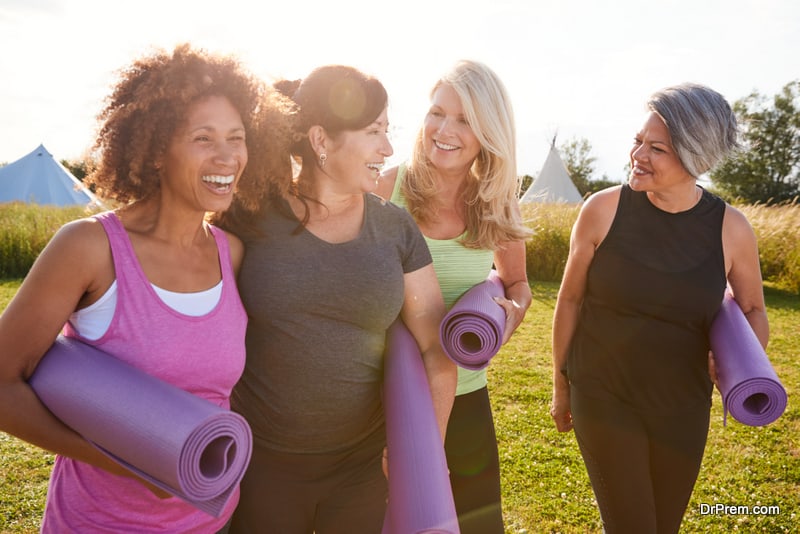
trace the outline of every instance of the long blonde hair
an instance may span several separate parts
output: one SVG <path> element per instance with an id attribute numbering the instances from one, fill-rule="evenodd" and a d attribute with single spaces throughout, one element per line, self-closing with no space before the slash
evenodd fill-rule
<path id="1" fill-rule="evenodd" d="M 521 240 L 530 235 L 530 230 L 522 224 L 517 202 L 520 183 L 516 167 L 516 133 L 512 107 L 506 88 L 496 74 L 487 66 L 477 61 L 460 60 L 431 89 L 431 96 L 443 84 L 453 88 L 459 96 L 466 120 L 481 145 L 479 153 L 471 167 L 466 188 L 466 233 L 461 242 L 467 248 L 496 250 L 505 241 Z M 419 129 L 405 181 L 400 185 L 409 210 L 418 222 L 434 221 L 439 206 L 436 170 L 425 154 L 423 146 L 423 130 Z"/>

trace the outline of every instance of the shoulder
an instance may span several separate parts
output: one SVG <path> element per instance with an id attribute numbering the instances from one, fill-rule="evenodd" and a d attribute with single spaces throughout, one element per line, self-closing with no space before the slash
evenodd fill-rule
<path id="1" fill-rule="evenodd" d="M 387 200 L 391 199 L 395 186 L 398 175 L 399 166 L 394 166 L 382 172 L 379 178 L 377 189 L 372 193 L 382 198 Z"/>
<path id="2" fill-rule="evenodd" d="M 105 291 L 115 277 L 110 242 L 101 222 L 94 218 L 74 220 L 64 225 L 59 229 L 39 256 L 31 272 L 35 272 L 37 280 L 44 285 L 51 282 L 64 288 L 68 285 L 80 289 L 79 294 L 88 294 L 90 301 L 92 292 Z"/>
<path id="3" fill-rule="evenodd" d="M 589 196 L 582 205 L 574 227 L 574 234 L 579 239 L 586 239 L 596 246 L 605 239 L 615 218 L 621 195 L 622 185 L 604 189 Z"/>
<path id="4" fill-rule="evenodd" d="M 48 245 L 49 248 L 58 250 L 62 249 L 72 255 L 86 258 L 98 255 L 106 255 L 109 250 L 108 238 L 102 223 L 94 217 L 90 217 L 69 222 L 63 225 L 55 234 Z"/>
<path id="5" fill-rule="evenodd" d="M 583 203 L 580 210 L 580 218 L 592 220 L 596 222 L 607 219 L 612 221 L 616 212 L 620 199 L 623 185 L 606 188 L 591 195 Z"/>
<path id="6" fill-rule="evenodd" d="M 726 203 L 722 227 L 723 241 L 727 249 L 734 250 L 739 245 L 743 245 L 754 244 L 756 239 L 754 230 L 744 213 L 731 205 Z"/>

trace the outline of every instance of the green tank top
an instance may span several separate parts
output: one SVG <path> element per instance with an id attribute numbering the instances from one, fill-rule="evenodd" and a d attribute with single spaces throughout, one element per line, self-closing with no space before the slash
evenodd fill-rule
<path id="1" fill-rule="evenodd" d="M 459 297 L 472 287 L 486 279 L 493 265 L 494 251 L 482 249 L 469 249 L 458 243 L 461 236 L 451 239 L 434 239 L 424 236 L 432 256 L 434 268 L 442 291 L 445 304 L 448 310 L 452 307 Z M 486 369 L 475 371 L 458 367 L 458 385 L 456 394 L 461 395 L 475 391 L 487 385 L 487 376 Z M 405 165 L 400 165 L 391 198 L 393 203 L 404 208 L 408 207 L 400 187 L 407 170 Z"/>

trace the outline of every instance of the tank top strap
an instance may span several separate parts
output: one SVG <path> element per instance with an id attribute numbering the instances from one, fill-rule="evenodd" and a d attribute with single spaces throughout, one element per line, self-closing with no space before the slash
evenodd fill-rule
<path id="1" fill-rule="evenodd" d="M 406 208 L 407 207 L 405 198 L 402 193 L 401 186 L 407 172 L 407 167 L 405 163 L 401 163 L 398 167 L 393 189 L 391 196 L 389 200 L 396 205 Z"/>
<path id="2" fill-rule="evenodd" d="M 223 284 L 223 291 L 225 291 L 225 286 L 233 286 L 235 283 L 235 275 L 233 270 L 230 252 L 230 245 L 225 231 L 213 225 L 209 225 L 209 229 L 214 237 L 217 247 Z"/>
<path id="3" fill-rule="evenodd" d="M 140 265 L 127 232 L 117 215 L 112 211 L 108 211 L 94 216 L 103 226 L 109 240 L 117 285 L 118 292 L 123 293 L 141 283 L 149 284 Z M 130 280 L 131 275 L 141 280 Z"/>

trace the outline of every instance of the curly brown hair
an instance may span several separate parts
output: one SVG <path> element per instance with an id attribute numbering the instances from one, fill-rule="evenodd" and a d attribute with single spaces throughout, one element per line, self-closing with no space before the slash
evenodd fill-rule
<path id="1" fill-rule="evenodd" d="M 236 192 L 246 209 L 255 210 L 267 192 L 281 182 L 291 170 L 288 158 L 281 157 L 289 150 L 263 141 L 265 135 L 280 142 L 289 127 L 290 103 L 280 94 L 246 71 L 237 60 L 230 56 L 216 55 L 181 44 L 171 53 L 160 51 L 136 60 L 120 73 L 120 78 L 98 118 L 101 124 L 94 147 L 97 165 L 86 179 L 101 197 L 127 203 L 148 197 L 160 188 L 161 174 L 158 162 L 162 160 L 172 136 L 185 118 L 189 107 L 198 100 L 210 96 L 225 96 L 239 113 L 245 128 L 249 160 Z"/>

